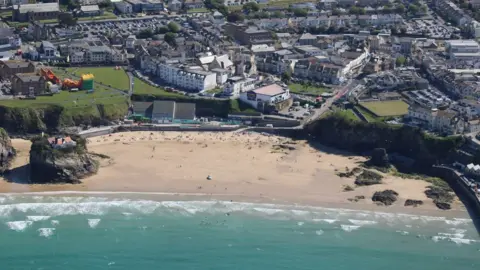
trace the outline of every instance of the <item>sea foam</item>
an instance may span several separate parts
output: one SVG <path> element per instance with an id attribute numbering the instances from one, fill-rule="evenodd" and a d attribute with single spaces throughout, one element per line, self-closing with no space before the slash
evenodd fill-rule
<path id="1" fill-rule="evenodd" d="M 20 232 L 25 230 L 27 228 L 33 224 L 33 223 L 34 222 L 26 220 L 28 221 L 14 221 L 8 222 L 6 223 L 8 227 L 12 230 Z"/>
<path id="2" fill-rule="evenodd" d="M 90 228 L 96 228 L 100 222 L 102 220 L 100 219 L 88 219 L 88 224 Z"/>
<path id="3" fill-rule="evenodd" d="M 39 232 L 39 236 L 45 237 L 48 238 L 54 234 L 55 228 L 39 228 L 37 231 Z"/>
<path id="4" fill-rule="evenodd" d="M 342 230 L 346 231 L 347 232 L 351 232 L 359 229 L 362 226 L 350 225 L 344 225 L 342 224 L 341 226 Z"/>
<path id="5" fill-rule="evenodd" d="M 42 221 L 50 219 L 50 216 L 27 216 L 27 220 L 34 221 L 32 222 Z"/>

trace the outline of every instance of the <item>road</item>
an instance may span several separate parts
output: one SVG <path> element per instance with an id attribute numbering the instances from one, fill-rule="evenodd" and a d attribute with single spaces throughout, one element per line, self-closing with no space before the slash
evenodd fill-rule
<path id="1" fill-rule="evenodd" d="M 303 127 L 304 125 L 309 123 L 317 119 L 330 108 L 335 101 L 339 99 L 343 96 L 349 91 L 350 87 L 354 82 L 353 80 L 349 80 L 346 85 L 340 88 L 334 92 L 334 96 L 326 100 L 326 101 L 319 109 L 315 110 L 313 114 L 301 125 Z"/>

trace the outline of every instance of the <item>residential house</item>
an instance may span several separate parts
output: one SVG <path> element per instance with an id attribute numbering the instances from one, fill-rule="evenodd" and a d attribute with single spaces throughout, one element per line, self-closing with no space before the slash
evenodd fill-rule
<path id="1" fill-rule="evenodd" d="M 33 73 L 35 70 L 35 66 L 32 62 L 18 61 L 14 60 L 10 60 L 8 61 L 0 61 L 0 78 L 5 79 L 9 79 L 14 75 L 18 73 Z"/>
<path id="2" fill-rule="evenodd" d="M 250 78 L 246 78 L 238 76 L 235 76 L 228 79 L 224 87 L 223 92 L 225 95 L 232 96 L 237 96 L 244 92 L 250 91 L 255 89 L 255 85 L 257 81 L 257 80 Z"/>
<path id="3" fill-rule="evenodd" d="M 305 33 L 300 37 L 298 41 L 299 45 L 313 45 L 315 44 L 317 40 L 316 36 L 313 35 L 309 33 Z"/>
<path id="4" fill-rule="evenodd" d="M 185 0 L 184 2 L 184 6 L 187 10 L 190 9 L 196 9 L 203 8 L 205 7 L 204 2 L 203 0 Z"/>
<path id="5" fill-rule="evenodd" d="M 21 46 L 22 42 L 21 37 L 17 34 L 15 34 L 14 30 L 11 28 L 1 27 L 0 30 L 0 50 L 6 50 L 15 49 Z"/>
<path id="6" fill-rule="evenodd" d="M 56 58 L 60 56 L 57 50 L 53 44 L 51 42 L 47 41 L 42 41 L 38 50 L 40 58 L 41 59 L 52 59 Z"/>
<path id="7" fill-rule="evenodd" d="M 113 3 L 117 11 L 123 14 L 129 14 L 133 12 L 132 4 L 129 3 L 125 1 L 118 1 L 120 2 L 115 2 Z"/>
<path id="8" fill-rule="evenodd" d="M 179 0 L 173 0 L 168 2 L 168 10 L 177 12 L 177 11 L 181 10 L 182 6 L 182 2 Z"/>
<path id="9" fill-rule="evenodd" d="M 43 76 L 39 76 L 34 73 L 16 73 L 11 79 L 11 91 L 13 95 L 23 95 L 34 96 L 42 94 L 46 91 L 46 82 Z"/>
<path id="10" fill-rule="evenodd" d="M 242 24 L 227 23 L 225 26 L 225 34 L 233 38 L 241 44 L 243 45 L 262 44 L 272 44 L 273 42 L 272 36 L 271 32 L 266 30 L 260 29 Z"/>

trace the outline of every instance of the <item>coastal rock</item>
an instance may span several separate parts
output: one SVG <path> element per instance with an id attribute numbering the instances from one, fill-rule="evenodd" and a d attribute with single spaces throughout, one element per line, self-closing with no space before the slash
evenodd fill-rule
<path id="1" fill-rule="evenodd" d="M 11 162 L 14 158 L 16 154 L 15 150 L 12 146 L 11 140 L 7 132 L 2 128 L 0 128 L 0 174 L 3 174 L 10 167 L 11 163 Z"/>
<path id="2" fill-rule="evenodd" d="M 443 210 L 447 210 L 451 209 L 451 208 L 450 204 L 454 201 L 454 197 L 453 193 L 449 190 L 441 187 L 435 186 L 430 186 L 426 187 L 428 188 L 425 192 L 426 196 L 429 198 L 433 199 L 433 201 L 438 208 Z"/>
<path id="3" fill-rule="evenodd" d="M 398 193 L 392 190 L 383 190 L 385 191 L 381 191 L 375 192 L 372 198 L 372 201 L 381 203 L 384 205 L 392 205 L 397 199 Z"/>
<path id="4" fill-rule="evenodd" d="M 423 201 L 419 200 L 407 199 L 404 204 L 404 206 L 410 206 L 417 207 L 419 205 L 423 205 Z"/>
<path id="5" fill-rule="evenodd" d="M 366 186 L 378 184 L 381 184 L 383 176 L 375 172 L 367 170 L 364 170 L 361 174 L 356 177 L 355 184 L 359 186 Z"/>
<path id="6" fill-rule="evenodd" d="M 99 163 L 87 154 L 86 143 L 84 139 L 79 137 L 71 138 L 72 143 L 68 144 L 64 143 L 62 147 L 52 145 L 47 138 L 39 137 L 32 140 L 32 146 L 30 152 L 30 178 L 33 183 L 80 183 L 80 179 L 90 176 L 98 171 Z"/>
<path id="7" fill-rule="evenodd" d="M 435 205 L 440 209 L 445 210 L 449 210 L 451 209 L 451 205 L 448 203 L 444 202 L 434 201 Z"/>
<path id="8" fill-rule="evenodd" d="M 389 159 L 386 151 L 385 148 L 376 148 L 372 151 L 372 155 L 370 161 L 369 159 L 369 163 L 373 166 L 382 167 L 389 167 Z"/>

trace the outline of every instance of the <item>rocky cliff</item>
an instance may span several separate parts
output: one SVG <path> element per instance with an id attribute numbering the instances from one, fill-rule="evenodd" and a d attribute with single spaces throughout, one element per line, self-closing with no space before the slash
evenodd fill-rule
<path id="1" fill-rule="evenodd" d="M 54 149 L 45 137 L 39 137 L 32 140 L 32 146 L 30 152 L 30 166 L 31 174 L 30 178 L 33 183 L 80 183 L 81 179 L 96 173 L 98 170 L 98 162 L 88 155 L 85 140 L 79 137 L 71 138 L 76 142 L 75 146 Z"/>
<path id="2" fill-rule="evenodd" d="M 12 146 L 10 138 L 7 132 L 2 128 L 0 128 L 0 174 L 3 174 L 9 167 L 16 153 L 14 148 Z"/>
<path id="3" fill-rule="evenodd" d="M 368 152 L 378 148 L 384 148 L 387 153 L 396 153 L 415 160 L 418 166 L 425 167 L 444 162 L 455 153 L 456 150 L 464 144 L 464 138 L 460 136 L 444 137 L 438 137 L 426 134 L 417 128 L 404 125 L 391 125 L 384 123 L 366 123 L 345 118 L 338 114 L 333 114 L 324 118 L 315 121 L 305 127 L 307 133 L 314 141 L 339 148 L 354 152 Z"/>

